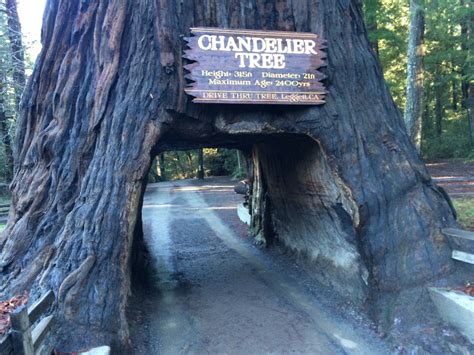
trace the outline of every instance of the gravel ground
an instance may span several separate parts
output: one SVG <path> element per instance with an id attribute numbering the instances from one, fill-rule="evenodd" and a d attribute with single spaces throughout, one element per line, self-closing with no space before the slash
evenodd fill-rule
<path id="1" fill-rule="evenodd" d="M 129 311 L 133 352 L 137 354 L 215 353 L 248 354 L 283 353 L 330 354 L 385 354 L 392 351 L 377 334 L 372 324 L 354 307 L 337 298 L 327 287 L 316 282 L 305 267 L 277 247 L 259 249 L 247 235 L 247 227 L 237 219 L 236 206 L 243 198 L 233 192 L 234 181 L 224 178 L 213 178 L 202 181 L 192 180 L 153 184 L 148 187 L 143 209 L 144 235 L 155 268 L 149 286 L 135 290 Z"/>

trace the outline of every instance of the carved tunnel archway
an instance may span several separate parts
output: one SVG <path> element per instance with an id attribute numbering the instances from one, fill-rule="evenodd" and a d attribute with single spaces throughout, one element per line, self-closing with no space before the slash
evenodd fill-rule
<path id="1" fill-rule="evenodd" d="M 364 303 L 368 296 L 368 261 L 363 258 L 356 231 L 359 224 L 359 212 L 350 190 L 340 177 L 331 170 L 328 157 L 319 142 L 303 134 L 274 133 L 270 134 L 233 134 L 214 137 L 207 142 L 201 137 L 194 139 L 182 139 L 183 135 L 174 131 L 164 135 L 153 150 L 154 155 L 164 150 L 187 149 L 202 147 L 225 147 L 242 149 L 252 163 L 250 212 L 251 216 L 250 232 L 259 244 L 277 242 L 293 253 L 295 257 L 303 259 L 314 268 L 316 277 L 325 284 L 331 285 L 338 293 L 359 305 Z"/>

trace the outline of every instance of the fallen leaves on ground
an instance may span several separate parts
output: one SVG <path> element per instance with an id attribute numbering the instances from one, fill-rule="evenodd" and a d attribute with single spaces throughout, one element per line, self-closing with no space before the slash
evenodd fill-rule
<path id="1" fill-rule="evenodd" d="M 5 301 L 0 301 L 0 336 L 4 335 L 8 331 L 10 324 L 10 314 L 18 307 L 24 305 L 28 302 L 28 293 L 25 291 L 23 295 L 15 296 L 9 300 Z"/>
<path id="2" fill-rule="evenodd" d="M 474 297 L 474 284 L 468 283 L 467 282 L 466 286 L 458 288 L 455 289 L 462 292 L 463 292 L 468 295 Z"/>

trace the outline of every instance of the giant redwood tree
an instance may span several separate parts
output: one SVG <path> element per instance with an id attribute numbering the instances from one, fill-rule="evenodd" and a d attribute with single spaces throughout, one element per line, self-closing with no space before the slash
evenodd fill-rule
<path id="1" fill-rule="evenodd" d="M 42 35 L 43 48 L 23 97 L 16 138 L 17 157 L 12 190 L 13 199 L 7 227 L 0 237 L 0 292 L 10 294 L 31 290 L 32 299 L 47 289 L 53 289 L 57 296 L 55 311 L 58 318 L 55 341 L 67 348 L 104 343 L 124 344 L 129 339 L 125 311 L 131 283 L 132 253 L 140 221 L 140 208 L 151 158 L 165 149 L 208 146 L 236 146 L 252 152 L 254 167 L 252 218 L 254 233 L 264 240 L 270 236 L 314 263 L 316 272 L 342 295 L 360 304 L 371 304 L 384 315 L 383 306 L 376 302 L 388 294 L 392 295 L 455 276 L 458 267 L 450 260 L 450 245 L 439 229 L 457 223 L 448 197 L 432 181 L 406 133 L 403 122 L 383 80 L 382 71 L 368 41 L 358 0 L 247 1 L 231 0 L 195 0 L 89 1 L 47 0 Z M 304 107 L 239 106 L 193 104 L 184 92 L 183 39 L 194 26 L 314 32 L 327 39 L 326 105 Z"/>

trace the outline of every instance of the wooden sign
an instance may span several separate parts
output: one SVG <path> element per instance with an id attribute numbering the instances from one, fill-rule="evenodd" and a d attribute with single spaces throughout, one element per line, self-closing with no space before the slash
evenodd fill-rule
<path id="1" fill-rule="evenodd" d="M 191 32 L 194 36 L 185 38 L 189 48 L 185 50 L 184 58 L 192 62 L 184 67 L 190 72 L 185 76 L 191 83 L 185 88 L 185 92 L 194 97 L 193 102 L 198 103 L 264 104 L 307 105 L 318 105 L 324 103 L 325 88 L 320 81 L 326 76 L 316 70 L 325 64 L 324 42 L 317 34 L 273 31 L 239 30 L 209 28 L 191 28 Z"/>

